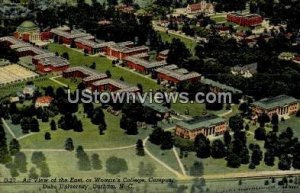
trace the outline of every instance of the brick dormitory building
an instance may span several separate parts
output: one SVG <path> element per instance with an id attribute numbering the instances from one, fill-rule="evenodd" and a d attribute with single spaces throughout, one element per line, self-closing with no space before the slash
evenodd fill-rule
<path id="1" fill-rule="evenodd" d="M 148 74 L 152 72 L 157 68 L 167 65 L 167 63 L 165 60 L 155 61 L 149 61 L 143 58 L 148 57 L 148 55 L 146 54 L 137 54 L 139 55 L 129 56 L 124 59 L 124 65 L 128 67 L 144 74 Z"/>
<path id="2" fill-rule="evenodd" d="M 175 85 L 183 81 L 193 82 L 195 81 L 199 81 L 202 75 L 196 72 L 190 72 L 183 68 L 178 68 L 178 66 L 173 64 L 174 65 L 170 65 L 158 68 L 155 70 L 157 74 L 157 79 L 161 80 L 162 81 L 167 81 L 167 82 Z"/>
<path id="3" fill-rule="evenodd" d="M 71 67 L 63 72 L 63 77 L 66 78 L 80 78 L 86 86 L 92 88 L 90 89 L 94 91 L 97 90 L 101 92 L 105 91 L 114 92 L 116 91 L 121 92 L 138 92 L 139 88 L 135 86 L 132 86 L 122 81 L 111 79 L 106 77 L 108 76 L 104 73 L 100 73 L 88 68 L 82 67 Z"/>
<path id="4" fill-rule="evenodd" d="M 226 119 L 219 117 L 215 115 L 205 115 L 201 116 L 197 116 L 186 120 L 180 121 L 176 123 L 175 131 L 175 135 L 185 139 L 194 140 L 196 136 L 202 133 L 203 135 L 208 136 L 215 136 L 224 134 L 224 133 L 228 128 L 228 124 L 226 120 Z"/>
<path id="5" fill-rule="evenodd" d="M 277 113 L 278 116 L 286 118 L 291 115 L 294 114 L 300 109 L 299 100 L 293 97 L 285 95 L 279 95 L 279 96 L 267 98 L 262 99 L 251 104 L 251 108 L 253 115 L 257 115 L 257 116 L 263 113 L 265 113 L 271 118 L 273 114 Z"/>
<path id="6" fill-rule="evenodd" d="M 35 66 L 37 71 L 42 73 L 53 72 L 57 72 L 65 70 L 69 67 L 69 62 L 65 59 L 50 52 L 46 50 L 36 47 L 29 43 L 27 43 L 21 40 L 11 36 L 8 36 L 0 38 L 0 42 L 8 44 L 10 48 L 16 50 L 20 57 L 27 56 L 32 56 L 32 62 Z"/>
<path id="7" fill-rule="evenodd" d="M 260 15 L 256 14 L 245 14 L 235 13 L 236 12 L 227 14 L 227 20 L 228 22 L 232 22 L 242 26 L 254 26 L 259 25 L 263 22 L 263 18 Z"/>

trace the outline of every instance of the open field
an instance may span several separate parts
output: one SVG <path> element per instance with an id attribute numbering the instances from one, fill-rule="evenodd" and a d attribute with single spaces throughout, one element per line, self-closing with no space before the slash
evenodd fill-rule
<path id="1" fill-rule="evenodd" d="M 104 148 L 128 146 L 134 145 L 139 138 L 142 139 L 149 135 L 152 129 L 139 129 L 139 134 L 135 136 L 136 135 L 129 135 L 125 134 L 123 130 L 119 126 L 120 116 L 116 116 L 109 113 L 105 111 L 105 117 L 107 125 L 107 129 L 104 135 L 99 135 L 98 127 L 90 122 L 90 119 L 85 117 L 81 105 L 77 114 L 77 117 L 82 121 L 84 132 L 75 132 L 72 130 L 67 131 L 60 129 L 53 131 L 50 128 L 50 122 L 45 123 L 40 121 L 40 132 L 33 134 L 20 140 L 21 147 L 27 149 L 63 149 L 65 140 L 70 137 L 72 138 L 75 146 L 82 145 L 86 148 L 91 148 L 95 149 L 100 148 Z M 50 132 L 51 136 L 51 140 L 45 140 L 44 137 L 45 132 Z M 53 119 L 56 121 L 60 118 L 56 115 Z M 12 128 L 19 129 L 21 128 L 18 126 L 12 126 Z"/>
<path id="2" fill-rule="evenodd" d="M 86 66 L 84 65 L 90 66 L 94 61 L 96 64 L 96 70 L 103 73 L 107 71 L 108 70 L 110 71 L 113 79 L 118 79 L 123 76 L 125 82 L 127 82 L 130 84 L 135 85 L 138 83 L 142 84 L 145 91 L 147 90 L 154 89 L 154 90 L 159 88 L 159 85 L 156 84 L 156 82 L 150 80 L 140 75 L 133 73 L 128 70 L 125 70 L 118 67 L 113 67 L 112 62 L 105 57 L 101 56 L 85 56 L 82 53 L 66 47 L 67 46 L 56 44 L 50 44 L 49 46 L 49 50 L 53 52 L 57 52 L 60 54 L 66 52 L 69 54 L 70 62 L 71 66 Z"/>
<path id="3" fill-rule="evenodd" d="M 169 43 L 173 40 L 171 39 L 177 38 L 181 40 L 192 53 L 194 53 L 194 49 L 197 44 L 196 42 L 190 39 L 184 38 L 184 37 L 169 33 L 163 32 L 164 31 L 159 31 L 160 36 L 161 34 L 162 40 L 165 42 L 169 42 Z"/>

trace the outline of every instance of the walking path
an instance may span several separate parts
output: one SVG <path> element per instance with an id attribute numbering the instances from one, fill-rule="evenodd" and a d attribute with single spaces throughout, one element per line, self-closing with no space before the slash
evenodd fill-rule
<path id="1" fill-rule="evenodd" d="M 186 171 L 183 164 L 180 159 L 178 155 L 177 151 L 175 147 L 172 148 L 172 149 L 176 158 L 179 165 L 184 176 L 188 176 L 186 174 Z"/>
<path id="2" fill-rule="evenodd" d="M 129 149 L 134 147 L 137 145 L 132 145 L 128 146 L 117 147 L 109 148 L 99 148 L 85 149 L 86 152 L 103 151 L 109 151 L 118 150 Z M 62 149 L 27 149 L 22 148 L 22 152 L 33 152 L 37 151 L 48 152 L 65 152 L 68 150 Z"/>
<path id="3" fill-rule="evenodd" d="M 12 136 L 14 138 L 16 138 L 15 134 L 13 132 L 6 122 L 2 117 L 1 119 L 4 125 Z"/>
<path id="4" fill-rule="evenodd" d="M 179 172 L 175 170 L 165 163 L 160 160 L 156 157 L 147 149 L 146 144 L 149 138 L 148 136 L 147 138 L 145 138 L 143 142 L 144 146 L 144 150 L 147 155 L 148 155 L 157 162 L 168 170 L 174 174 L 178 177 L 183 177 L 183 175 L 179 173 Z"/>
<path id="5" fill-rule="evenodd" d="M 60 75 L 58 76 L 57 76 L 49 78 L 50 80 L 56 83 L 65 87 L 68 87 L 68 85 L 61 82 L 55 79 L 63 76 Z"/>

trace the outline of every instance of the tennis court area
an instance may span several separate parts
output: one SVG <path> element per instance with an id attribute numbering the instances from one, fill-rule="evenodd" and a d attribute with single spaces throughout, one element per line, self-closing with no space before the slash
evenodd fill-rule
<path id="1" fill-rule="evenodd" d="M 16 64 L 12 64 L 6 66 L 0 67 L 0 86 L 4 86 L 8 84 L 15 83 L 28 80 L 39 76 L 38 74 L 23 67 Z"/>

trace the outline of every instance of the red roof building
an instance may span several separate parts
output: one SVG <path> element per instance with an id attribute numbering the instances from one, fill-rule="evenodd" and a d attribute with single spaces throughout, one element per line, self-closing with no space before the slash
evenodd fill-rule
<path id="1" fill-rule="evenodd" d="M 254 26 L 259 25 L 263 22 L 263 18 L 260 15 L 256 14 L 246 14 L 248 15 L 242 14 L 234 13 L 231 13 L 227 14 L 227 20 L 228 22 L 232 22 L 242 26 Z"/>
<path id="2" fill-rule="evenodd" d="M 38 97 L 35 102 L 35 108 L 39 108 L 40 107 L 44 108 L 45 107 L 49 107 L 51 103 L 53 100 L 53 98 L 49 96 L 41 96 L 43 97 Z"/>
<path id="3" fill-rule="evenodd" d="M 139 72 L 146 74 L 148 74 L 152 72 L 157 68 L 167 65 L 167 63 L 165 60 L 157 61 L 149 61 L 142 58 L 140 58 L 146 54 L 141 54 L 139 55 L 129 56 L 124 59 L 124 62 L 126 66 L 132 69 L 134 69 Z"/>
<path id="4" fill-rule="evenodd" d="M 132 86 L 122 81 L 111 79 L 104 79 L 92 83 L 92 91 L 97 90 L 101 92 L 105 91 L 114 92 L 119 92 L 117 93 L 124 92 L 132 92 L 134 93 L 139 92 L 139 88 L 136 86 Z"/>
<path id="5" fill-rule="evenodd" d="M 131 56 L 144 53 L 148 53 L 149 49 L 148 47 L 144 46 L 138 46 L 134 47 L 134 43 L 130 41 L 128 41 L 126 42 L 116 43 L 116 44 L 108 46 L 106 54 L 111 57 L 123 60 L 125 58 L 129 56 Z"/>
<path id="6" fill-rule="evenodd" d="M 68 69 L 63 72 L 63 77 L 66 78 L 78 78 L 82 79 L 83 83 L 88 87 L 90 87 L 91 86 L 93 82 L 108 78 L 106 77 L 108 76 L 104 73 L 99 73 L 91 69 L 79 66 L 77 67 L 73 67 Z"/>
<path id="7" fill-rule="evenodd" d="M 170 83 L 177 85 L 179 82 L 186 81 L 192 82 L 200 80 L 201 76 L 199 73 L 195 72 L 188 72 L 186 69 L 182 68 L 178 68 L 178 66 L 176 65 L 170 65 L 166 66 L 156 69 L 157 74 L 157 78 L 160 80 L 167 81 Z"/>

